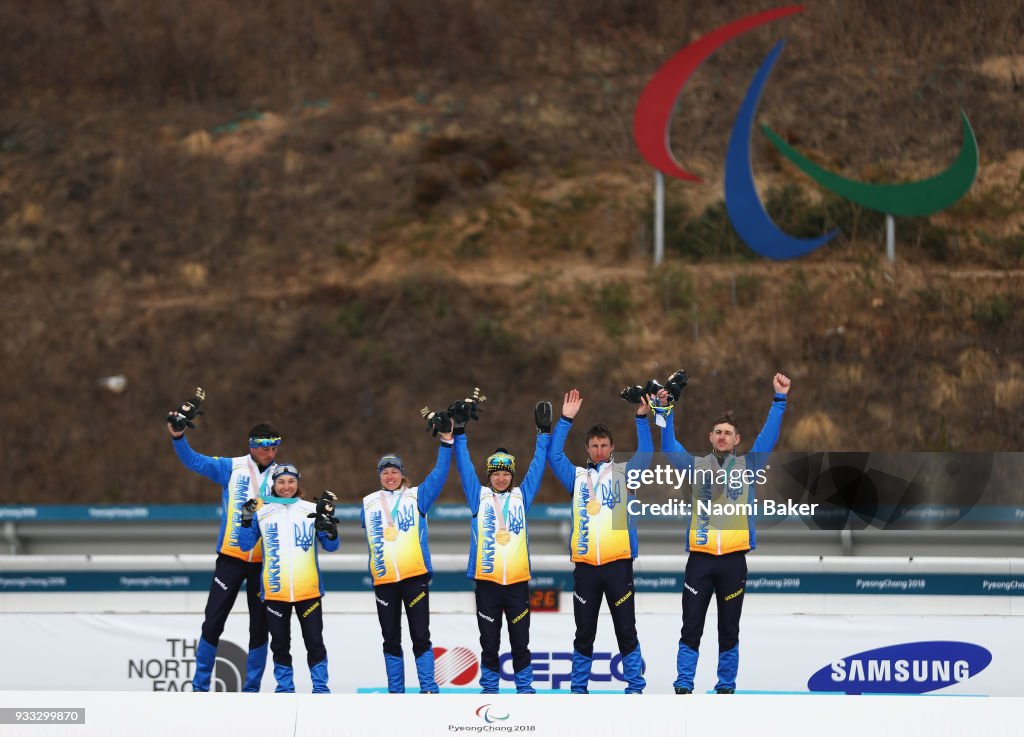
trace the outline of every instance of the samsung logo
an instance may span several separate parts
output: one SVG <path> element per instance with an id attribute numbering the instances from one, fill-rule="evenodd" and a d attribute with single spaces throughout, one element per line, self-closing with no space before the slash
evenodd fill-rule
<path id="1" fill-rule="evenodd" d="M 925 693 L 963 682 L 978 674 L 991 663 L 992 655 L 987 649 L 976 644 L 956 641 L 924 641 L 888 646 L 851 655 L 835 661 L 817 671 L 808 680 L 808 689 L 813 692 L 917 694 Z"/>

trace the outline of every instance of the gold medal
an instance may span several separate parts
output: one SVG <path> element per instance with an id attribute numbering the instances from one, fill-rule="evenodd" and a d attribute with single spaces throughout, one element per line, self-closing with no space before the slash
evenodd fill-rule
<path id="1" fill-rule="evenodd" d="M 600 501 L 594 498 L 593 498 L 587 503 L 586 508 L 588 515 L 593 516 L 597 515 L 601 510 L 602 506 Z"/>
<path id="2" fill-rule="evenodd" d="M 498 544 L 503 545 L 507 545 L 510 541 L 510 533 L 506 530 L 500 530 L 496 532 L 495 539 Z"/>
<path id="3" fill-rule="evenodd" d="M 386 541 L 391 542 L 397 539 L 398 535 L 398 529 L 393 525 L 388 525 L 383 532 L 383 536 Z"/>

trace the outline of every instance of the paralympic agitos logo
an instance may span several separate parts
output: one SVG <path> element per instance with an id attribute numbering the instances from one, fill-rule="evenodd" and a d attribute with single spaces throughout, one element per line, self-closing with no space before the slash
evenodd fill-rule
<path id="1" fill-rule="evenodd" d="M 725 203 L 732 224 L 740 238 L 755 252 L 770 258 L 785 259 L 801 256 L 820 247 L 839 234 L 837 229 L 815 238 L 793 238 L 779 229 L 768 214 L 755 188 L 751 157 L 751 140 L 755 116 L 764 86 L 786 42 L 782 39 L 769 53 L 751 82 L 734 122 L 726 155 L 724 185 Z M 887 184 L 866 183 L 843 177 L 816 165 L 789 145 L 765 125 L 759 127 L 780 154 L 821 186 L 866 208 L 895 216 L 919 216 L 931 214 L 952 205 L 970 189 L 979 170 L 977 142 L 967 117 L 961 110 L 962 142 L 958 156 L 946 170 L 931 178 L 907 183 Z M 762 25 L 804 11 L 804 6 L 788 6 L 748 16 L 718 28 L 679 51 L 658 70 L 641 93 L 634 117 L 634 138 L 640 152 L 649 163 L 664 174 L 691 182 L 701 182 L 700 178 L 678 164 L 669 149 L 669 124 L 677 101 L 690 77 L 711 54 L 726 43 Z"/>

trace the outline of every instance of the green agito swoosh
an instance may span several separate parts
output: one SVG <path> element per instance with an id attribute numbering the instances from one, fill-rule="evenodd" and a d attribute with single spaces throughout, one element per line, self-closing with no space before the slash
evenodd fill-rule
<path id="1" fill-rule="evenodd" d="M 973 183 L 978 171 L 978 151 L 976 138 L 966 114 L 961 110 L 963 137 L 960 153 L 949 168 L 932 178 L 902 184 L 871 184 L 845 178 L 816 165 L 783 140 L 767 126 L 761 125 L 761 130 L 784 157 L 821 186 L 866 208 L 895 216 L 923 216 L 946 208 L 964 196 Z"/>

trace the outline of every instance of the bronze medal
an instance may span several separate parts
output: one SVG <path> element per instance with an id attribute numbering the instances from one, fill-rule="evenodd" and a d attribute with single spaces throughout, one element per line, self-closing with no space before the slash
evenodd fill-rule
<path id="1" fill-rule="evenodd" d="M 392 542 L 396 540 L 398 536 L 398 532 L 397 528 L 393 525 L 388 525 L 383 532 L 383 536 L 386 541 Z"/>
<path id="2" fill-rule="evenodd" d="M 500 545 L 506 545 L 509 543 L 511 538 L 510 533 L 506 530 L 500 530 L 496 532 L 495 537 L 496 542 Z"/>

